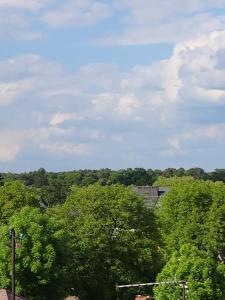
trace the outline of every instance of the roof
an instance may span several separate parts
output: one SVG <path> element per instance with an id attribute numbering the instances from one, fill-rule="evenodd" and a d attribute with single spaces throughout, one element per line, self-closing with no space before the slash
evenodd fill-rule
<path id="1" fill-rule="evenodd" d="M 0 300 L 10 300 L 12 299 L 12 295 L 11 292 L 5 289 L 0 289 Z M 17 296 L 16 295 L 15 300 L 26 300 L 26 299 L 22 297 Z"/>

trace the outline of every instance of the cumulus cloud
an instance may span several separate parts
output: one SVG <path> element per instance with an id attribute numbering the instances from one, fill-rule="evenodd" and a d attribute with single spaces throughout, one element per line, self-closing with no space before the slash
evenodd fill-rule
<path id="1" fill-rule="evenodd" d="M 84 27 L 93 26 L 108 19 L 115 14 L 118 14 L 118 20 L 121 25 L 120 30 L 108 32 L 106 37 L 101 32 L 101 37 L 96 36 L 97 43 L 108 45 L 123 45 L 144 44 L 164 42 L 171 42 L 173 43 L 194 37 L 198 37 L 216 30 L 223 30 L 225 23 L 225 16 L 216 14 L 214 10 L 225 7 L 224 1 L 204 1 L 200 0 L 186 1 L 173 0 L 168 3 L 162 0 L 157 1 L 153 0 L 130 0 L 112 1 L 111 3 L 101 0 L 67 0 L 62 5 L 62 1 L 48 0 L 2 0 L 0 3 L 0 38 L 30 40 L 40 39 L 44 36 L 43 25 L 45 25 L 52 30 L 62 28 Z"/>
<path id="2" fill-rule="evenodd" d="M 84 118 L 81 116 L 77 115 L 74 113 L 63 113 L 57 112 L 57 113 L 53 115 L 52 119 L 50 121 L 50 125 L 55 126 L 56 126 L 65 122 L 65 121 L 72 120 L 81 120 Z"/>
<path id="3" fill-rule="evenodd" d="M 9 8 L 25 10 L 36 11 L 44 7 L 50 0 L 1 0 L 0 3 L 0 9 L 4 9 Z"/>
<path id="4" fill-rule="evenodd" d="M 105 34 L 101 31 L 101 35 L 97 34 L 94 40 L 103 45 L 123 45 L 146 44 L 165 42 L 175 43 L 193 37 L 198 37 L 216 30 L 223 30 L 225 23 L 225 16 L 217 13 L 216 10 L 225 7 L 224 1 L 210 1 L 197 0 L 185 1 L 173 0 L 169 2 L 162 0 L 157 1 L 153 0 L 120 0 L 109 1 L 97 0 L 67 0 L 62 3 L 62 1 L 48 0 L 2 0 L 0 3 L 0 38 L 11 39 L 33 40 L 42 38 L 45 36 L 47 28 L 53 30 L 61 28 L 77 28 L 94 26 L 109 19 L 117 14 L 117 21 L 121 27 L 115 31 L 112 29 Z M 91 43 L 88 39 L 85 43 Z"/>
<path id="5" fill-rule="evenodd" d="M 138 1 L 134 0 L 123 0 L 121 1 L 117 1 L 117 8 L 125 12 L 126 12 L 123 18 L 123 26 L 120 32 L 115 34 L 112 34 L 104 38 L 99 39 L 98 42 L 107 45 L 130 45 L 155 43 L 164 42 L 170 42 L 172 43 L 195 37 L 198 37 L 203 34 L 209 33 L 215 30 L 220 30 L 224 28 L 225 21 L 224 16 L 218 15 L 213 13 L 213 9 L 225 7 L 224 1 L 204 1 L 200 0 L 192 1 L 185 1 L 173 0 L 169 2 L 162 0 L 157 1 L 153 0 L 142 0 Z"/>
<path id="6" fill-rule="evenodd" d="M 103 2 L 90 0 L 81 0 L 73 1 L 67 1 L 62 6 L 58 6 L 56 9 L 47 11 L 42 17 L 43 21 L 47 23 L 51 27 L 55 28 L 66 27 L 76 27 L 89 26 L 95 24 L 100 21 L 104 20 L 106 18 L 110 16 L 111 10 L 109 5 Z"/>
<path id="7" fill-rule="evenodd" d="M 25 136 L 23 131 L 11 131 L 7 130 L 5 131 L 1 131 L 0 134 L 0 161 L 5 162 L 10 162 L 15 160 L 20 151 L 22 147 L 24 142 Z"/>
<path id="8" fill-rule="evenodd" d="M 43 29 L 38 28 L 43 27 L 43 23 L 52 28 L 71 27 L 80 27 L 94 25 L 110 16 L 111 12 L 110 6 L 104 2 L 91 0 L 77 0 L 79 1 L 68 0 L 63 4 L 54 0 L 0 0 L 0 38 L 9 39 L 21 39 L 25 41 L 29 41 L 39 39 L 44 36 Z"/>
<path id="9" fill-rule="evenodd" d="M 32 17 L 31 17 L 24 12 L 23 11 L 19 11 L 9 10 L 6 11 L 0 7 L 0 38 L 5 40 L 20 39 L 18 40 L 30 41 L 41 38 L 42 36 L 42 32 L 38 29 L 36 30 L 32 28 L 32 21 L 33 23 Z"/>
<path id="10" fill-rule="evenodd" d="M 185 132 L 182 137 L 183 140 L 191 140 L 195 139 L 197 140 L 203 138 L 214 140 L 220 140 L 224 138 L 225 136 L 225 123 L 220 123 L 222 124 L 217 124 L 199 128 L 197 128 L 190 132 Z"/>
<path id="11" fill-rule="evenodd" d="M 46 150 L 51 153 L 54 154 L 74 155 L 89 155 L 91 152 L 90 146 L 89 148 L 88 145 L 82 144 L 64 143 L 46 143 L 40 145 L 40 148 Z"/>
<path id="12" fill-rule="evenodd" d="M 14 101 L 17 97 L 21 96 L 25 93 L 32 90 L 33 88 L 33 84 L 31 80 L 27 79 L 28 80 L 24 80 L 12 82 L 6 82 L 0 83 L 0 105 L 5 105 L 9 104 Z"/>
<path id="13" fill-rule="evenodd" d="M 13 146 L 12 144 L 10 145 L 0 144 L 0 160 L 5 162 L 12 161 L 14 160 L 19 152 L 20 148 L 20 145 L 14 144 Z"/>
<path id="14" fill-rule="evenodd" d="M 201 141 L 215 141 L 225 148 L 224 137 L 225 88 L 225 31 L 219 31 L 175 45 L 172 56 L 168 59 L 148 65 L 136 65 L 130 71 L 122 72 L 115 65 L 107 64 L 93 64 L 85 66 L 75 72 L 67 72 L 59 63 L 47 61 L 36 55 L 24 55 L 0 62 L 0 99 L 1 109 L 0 113 L 1 121 L 0 126 L 9 127 L 18 132 L 18 127 L 25 132 L 25 140 L 34 145 L 35 151 L 42 153 L 52 153 L 56 155 L 85 156 L 93 157 L 97 165 L 104 157 L 106 161 L 114 161 L 108 157 L 116 155 L 122 159 L 122 153 L 129 153 L 124 159 L 136 157 L 137 161 L 146 161 L 149 156 L 158 154 L 164 156 L 188 156 L 192 152 L 191 147 L 193 143 L 201 148 Z M 14 157 L 26 147 L 23 139 L 23 143 L 15 142 L 14 152 L 8 157 Z M 3 154 L 5 149 L 9 143 L 2 143 Z M 6 118 L 7 113 L 14 116 L 10 120 Z M 221 115 L 220 121 L 217 115 Z"/>
<path id="15" fill-rule="evenodd" d="M 197 144 L 197 148 L 201 150 L 201 146 L 204 141 L 208 141 L 213 142 L 213 147 L 220 146 L 221 148 L 221 141 L 223 146 L 225 146 L 224 144 L 225 134 L 225 123 L 218 123 L 220 124 L 216 124 L 205 126 L 197 127 L 193 129 L 190 131 L 185 131 L 180 134 L 174 135 L 168 138 L 167 143 L 168 141 L 169 148 L 165 150 L 162 151 L 162 154 L 167 155 L 181 155 L 189 153 L 193 151 L 192 147 Z M 203 150 L 204 148 L 206 146 L 203 146 Z M 219 143 L 220 145 L 217 144 Z"/>
<path id="16" fill-rule="evenodd" d="M 139 99 L 134 96 L 135 95 L 129 94 L 131 95 L 123 95 L 119 100 L 119 102 L 117 108 L 118 113 L 124 115 L 128 114 L 129 115 L 133 113 L 138 109 L 140 105 L 139 103 Z"/>

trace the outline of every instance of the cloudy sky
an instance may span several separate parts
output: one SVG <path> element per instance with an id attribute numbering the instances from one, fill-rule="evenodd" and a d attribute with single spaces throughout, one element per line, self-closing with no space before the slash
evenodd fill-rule
<path id="1" fill-rule="evenodd" d="M 133 167 L 155 168 L 182 167 L 188 168 L 198 166 L 208 170 L 225 167 L 225 0 L 156 0 L 0 0 L 0 163 L 1 171 L 28 171 L 43 167 L 49 171 L 70 170 L 82 168 L 99 168 L 108 167 L 114 169 Z"/>

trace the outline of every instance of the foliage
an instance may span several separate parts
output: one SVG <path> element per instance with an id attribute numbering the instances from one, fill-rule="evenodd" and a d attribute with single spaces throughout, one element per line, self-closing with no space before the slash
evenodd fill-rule
<path id="1" fill-rule="evenodd" d="M 8 235 L 8 228 L 11 227 L 15 229 L 17 241 L 16 258 L 16 289 L 17 293 L 25 296 L 30 300 L 61 299 L 65 293 L 65 279 L 66 271 L 65 267 L 67 262 L 68 257 L 67 253 L 68 241 L 64 231 L 60 222 L 48 217 L 40 212 L 39 208 L 24 207 L 19 213 L 14 215 L 10 218 L 8 226 L 1 226 L 0 231 L 1 238 L 0 243 L 0 286 L 6 288 L 10 288 L 10 271 L 11 267 L 10 256 L 10 251 Z"/>
<path id="2" fill-rule="evenodd" d="M 72 245 L 71 245 L 74 256 L 71 266 L 72 284 L 77 294 L 81 296 L 81 299 L 102 299 L 106 300 L 115 299 L 116 296 L 115 285 L 118 284 L 149 280 L 153 281 L 160 267 L 160 255 L 159 250 L 160 242 L 160 238 L 154 214 L 144 205 L 144 201 L 129 189 L 119 185 L 106 186 L 96 185 L 85 187 L 73 187 L 63 209 L 64 218 L 71 236 Z"/>
<path id="3" fill-rule="evenodd" d="M 218 278 L 225 280 L 225 269 L 223 265 L 223 274 L 221 274 L 220 268 L 210 252 L 201 250 L 194 246 L 189 244 L 184 244 L 179 251 L 174 252 L 164 268 L 157 278 L 158 281 L 183 281 L 187 282 L 187 287 L 188 287 L 186 299 L 193 300 L 206 300 L 224 299 L 224 285 L 218 285 Z M 177 285 L 162 285 L 155 288 L 154 292 L 158 300 L 176 300 L 180 298 L 182 291 L 181 287 Z"/>
<path id="4" fill-rule="evenodd" d="M 182 280 L 188 281 L 188 299 L 193 300 L 214 299 L 221 300 L 225 299 L 225 184 L 225 169 L 217 169 L 209 174 L 197 167 L 188 170 L 169 168 L 162 171 L 139 168 L 114 171 L 109 169 L 93 170 L 84 170 L 54 173 L 48 172 L 42 168 L 37 171 L 19 174 L 0 173 L 0 287 L 10 287 L 10 248 L 8 231 L 11 226 L 16 227 L 17 241 L 22 247 L 17 248 L 17 292 L 27 296 L 29 300 L 62 299 L 66 293 L 79 294 L 81 300 L 90 298 L 98 300 L 112 300 L 119 296 L 125 299 L 132 299 L 137 290 L 133 289 L 119 295 L 115 289 L 116 284 L 125 284 L 149 281 L 159 281 Z M 170 187 L 170 191 L 160 199 L 160 205 L 153 211 L 145 206 L 143 199 L 133 192 L 130 185 L 152 185 Z M 159 300 L 178 300 L 181 292 L 180 287 L 170 286 L 161 286 L 154 290 Z M 39 203 L 42 198 L 50 205 L 47 210 L 40 211 Z"/>
<path id="5" fill-rule="evenodd" d="M 177 177 L 178 176 L 170 177 L 159 176 L 155 182 L 154 182 L 153 186 L 157 186 L 172 187 L 180 183 L 181 184 L 189 182 L 193 182 L 193 177 L 189 176 Z"/>
<path id="6" fill-rule="evenodd" d="M 161 203 L 162 207 L 159 212 L 165 241 L 168 253 L 174 250 L 179 250 L 182 245 L 190 242 L 198 246 L 204 246 L 206 237 L 208 232 L 208 229 L 206 225 L 207 219 L 207 214 L 213 202 L 212 195 L 212 189 L 213 183 L 206 181 L 199 181 L 189 178 L 185 178 L 182 180 L 177 180 L 177 183 L 172 186 L 170 191 L 162 198 Z"/>
<path id="7" fill-rule="evenodd" d="M 176 179 L 177 178 L 170 179 L 171 189 L 161 200 L 161 206 L 158 210 L 158 214 L 161 222 L 162 235 L 164 239 L 167 264 L 158 276 L 158 280 L 184 280 L 188 281 L 189 291 L 188 299 L 224 299 L 225 295 L 224 278 L 225 280 L 225 245 L 224 241 L 225 229 L 225 185 L 220 182 L 213 183 L 209 181 L 195 180 L 189 177 Z M 178 299 L 179 289 L 170 287 L 166 288 L 161 287 L 156 289 L 156 294 L 159 299 Z"/>
<path id="8" fill-rule="evenodd" d="M 40 198 L 38 193 L 35 189 L 25 186 L 22 182 L 18 181 L 11 181 L 6 183 L 2 186 L 0 186 L 0 221 L 1 225 L 2 223 L 6 224 L 7 223 L 9 218 L 16 212 L 20 210 L 21 208 L 25 206 L 29 206 L 38 207 Z"/>

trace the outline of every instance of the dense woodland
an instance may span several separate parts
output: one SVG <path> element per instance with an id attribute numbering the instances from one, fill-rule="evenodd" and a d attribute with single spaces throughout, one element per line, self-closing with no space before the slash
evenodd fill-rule
<path id="1" fill-rule="evenodd" d="M 0 287 L 9 288 L 11 283 L 10 275 L 11 269 L 9 228 L 15 228 L 17 241 L 16 257 L 17 293 L 26 297 L 30 300 L 61 300 L 70 295 L 78 295 L 81 300 L 93 299 L 98 300 L 133 299 L 135 294 L 152 294 L 159 300 L 179 300 L 182 292 L 180 286 L 159 286 L 154 288 L 117 290 L 116 285 L 142 282 L 167 281 L 187 281 L 187 300 L 225 300 L 225 170 L 221 168 L 209 173 L 199 168 L 187 170 L 182 169 L 148 170 L 138 168 L 116 171 L 107 169 L 97 170 L 83 170 L 70 172 L 48 173 L 43 168 L 33 172 L 20 174 L 1 173 L 0 203 Z M 160 199 L 160 205 L 153 209 L 146 205 L 143 198 L 134 193 L 129 185 L 149 185 L 170 187 L 170 191 Z"/>
<path id="2" fill-rule="evenodd" d="M 167 178 L 177 176 L 177 177 L 190 176 L 197 179 L 216 181 L 221 181 L 225 182 L 225 169 L 217 169 L 212 172 L 206 172 L 200 168 L 193 168 L 186 170 L 182 168 L 177 169 L 173 168 L 168 168 L 164 170 L 156 170 L 140 168 L 131 169 L 131 168 L 115 171 L 110 169 L 90 170 L 83 170 L 63 172 L 47 172 L 44 168 L 40 168 L 39 170 L 27 173 L 22 173 L 18 174 L 14 173 L 0 173 L 0 184 L 6 182 L 14 180 L 20 180 L 27 186 L 32 186 L 39 189 L 43 199 L 50 205 L 54 205 L 58 203 L 64 203 L 66 199 L 69 190 L 72 185 L 81 186 L 87 186 L 91 184 L 99 183 L 101 185 L 121 184 L 126 186 L 135 185 L 153 185 L 159 177 L 163 176 Z"/>

